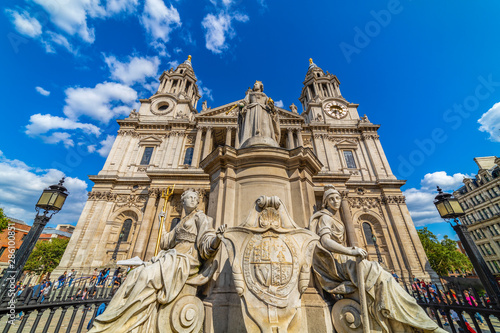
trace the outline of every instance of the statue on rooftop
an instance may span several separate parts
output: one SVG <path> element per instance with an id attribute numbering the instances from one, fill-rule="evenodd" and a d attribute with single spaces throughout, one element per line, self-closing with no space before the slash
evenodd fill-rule
<path id="1" fill-rule="evenodd" d="M 245 99 L 238 105 L 240 109 L 238 116 L 239 136 L 240 148 L 244 148 L 252 146 L 264 146 L 279 147 L 280 130 L 278 114 L 274 104 L 274 101 L 263 92 L 264 87 L 261 81 L 256 81 L 252 90 L 247 91 Z"/>

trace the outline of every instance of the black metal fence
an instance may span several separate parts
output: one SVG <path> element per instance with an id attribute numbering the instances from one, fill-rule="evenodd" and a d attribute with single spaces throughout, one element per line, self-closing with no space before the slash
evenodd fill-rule
<path id="1" fill-rule="evenodd" d="M 442 328 L 448 327 L 453 333 L 466 332 L 475 332 L 479 333 L 483 332 L 487 329 L 491 332 L 500 332 L 500 309 L 499 305 L 492 302 L 485 295 L 481 295 L 473 288 L 465 289 L 459 285 L 452 288 L 443 289 L 430 285 L 421 285 L 415 283 L 411 285 L 405 285 L 407 291 L 416 299 L 418 304 L 426 310 L 427 312 L 438 324 Z"/>
<path id="2" fill-rule="evenodd" d="M 58 282 L 54 282 L 51 288 L 46 289 L 40 284 L 33 286 L 28 282 L 25 289 L 20 291 L 5 289 L 0 297 L 0 329 L 3 333 L 10 332 L 31 332 L 52 332 L 56 333 L 63 332 L 85 332 L 92 327 L 92 323 L 97 315 L 103 312 L 118 287 L 114 280 L 111 276 L 105 281 L 98 284 L 96 280 L 92 280 L 89 276 L 72 281 L 71 285 L 67 282 L 58 289 Z"/>
<path id="3" fill-rule="evenodd" d="M 88 332 L 96 316 L 103 312 L 118 287 L 114 280 L 110 276 L 105 282 L 93 280 L 89 277 L 81 277 L 70 284 L 66 282 L 57 289 L 58 283 L 54 282 L 51 288 L 45 290 L 41 284 L 33 286 L 28 282 L 25 289 L 20 292 L 6 289 L 0 297 L 0 329 L 3 333 L 10 332 L 43 332 L 67 332 Z M 483 333 L 487 329 L 491 332 L 500 332 L 500 307 L 496 304 L 492 304 L 486 296 L 480 296 L 474 288 L 465 289 L 459 285 L 452 288 L 442 289 L 429 285 L 422 285 L 415 283 L 411 285 L 405 285 L 406 289 L 438 324 L 442 328 L 448 327 L 452 333 L 471 332 Z"/>

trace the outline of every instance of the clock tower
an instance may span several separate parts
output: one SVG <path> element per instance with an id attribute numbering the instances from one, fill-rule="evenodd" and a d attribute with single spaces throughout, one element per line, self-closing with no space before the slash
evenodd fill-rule
<path id="1" fill-rule="evenodd" d="M 304 86 L 299 99 L 303 106 L 303 115 L 307 122 L 331 124 L 340 123 L 357 123 L 359 119 L 357 111 L 357 104 L 352 104 L 343 98 L 339 88 L 340 82 L 336 76 L 327 72 L 326 73 L 309 59 L 310 64 L 304 82 Z"/>

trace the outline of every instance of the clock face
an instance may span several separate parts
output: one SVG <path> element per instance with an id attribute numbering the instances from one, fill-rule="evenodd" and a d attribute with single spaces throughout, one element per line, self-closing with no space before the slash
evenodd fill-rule
<path id="1" fill-rule="evenodd" d="M 323 107 L 324 111 L 329 115 L 334 118 L 339 119 L 346 117 L 348 113 L 347 107 L 339 103 L 335 102 L 327 102 Z"/>

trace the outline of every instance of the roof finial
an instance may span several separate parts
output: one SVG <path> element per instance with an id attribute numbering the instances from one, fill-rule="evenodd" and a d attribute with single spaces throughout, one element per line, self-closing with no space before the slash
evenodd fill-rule
<path id="1" fill-rule="evenodd" d="M 190 61 L 191 61 L 192 57 L 193 56 L 189 55 L 188 56 L 187 60 Z"/>
<path id="2" fill-rule="evenodd" d="M 318 66 L 314 63 L 312 58 L 310 58 L 309 61 L 310 64 L 308 69 L 311 70 L 309 69 L 315 68 Z"/>

